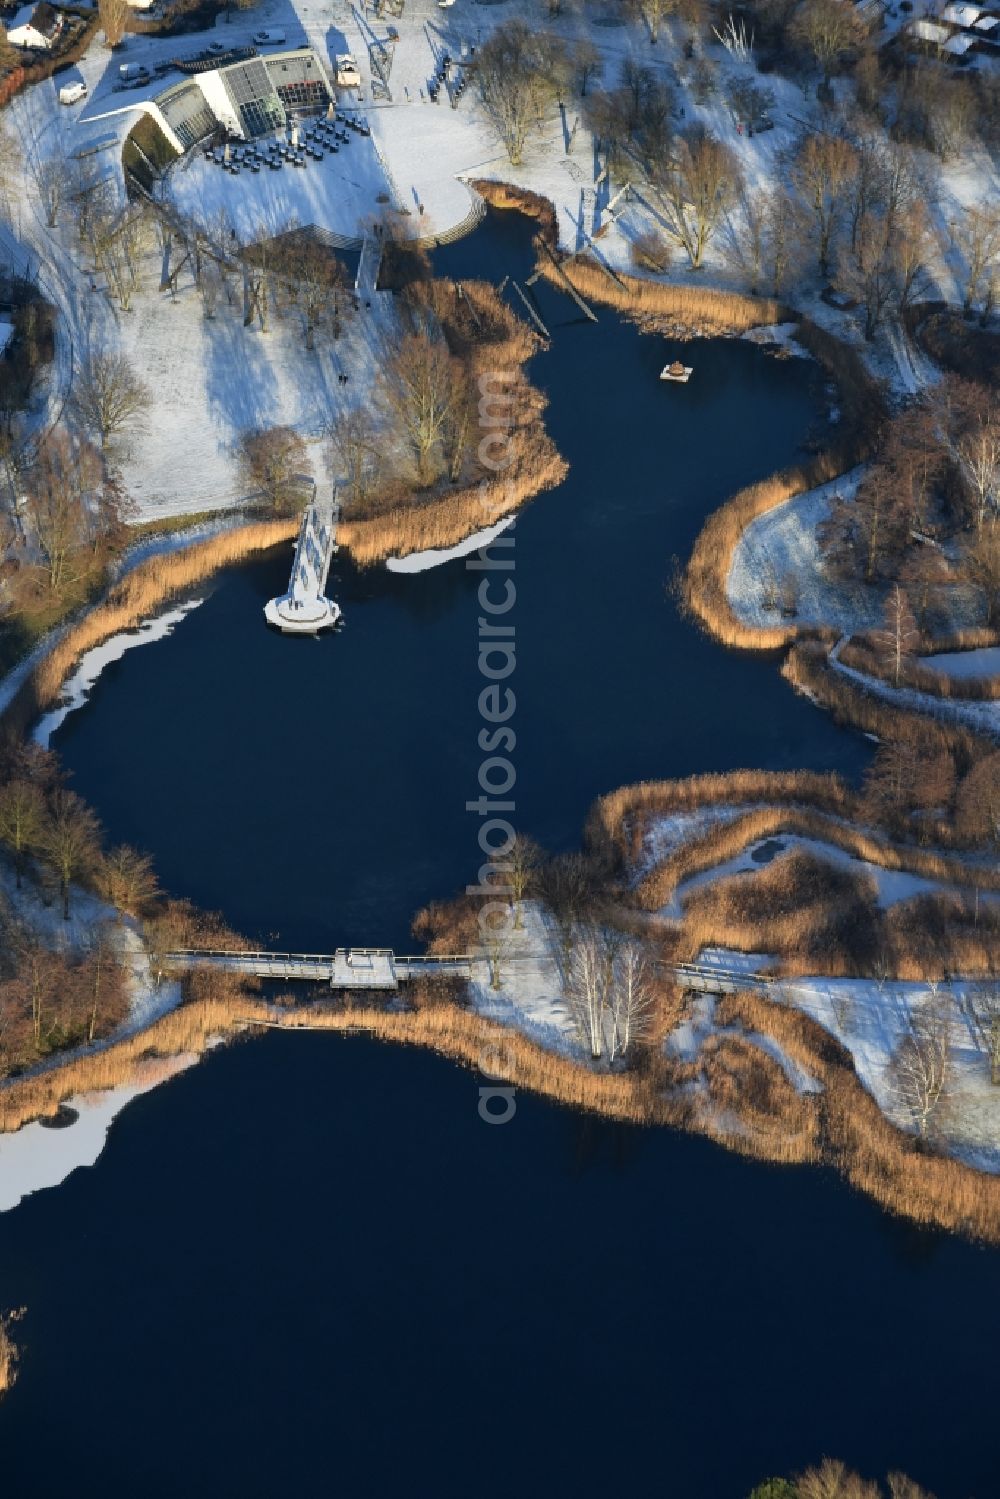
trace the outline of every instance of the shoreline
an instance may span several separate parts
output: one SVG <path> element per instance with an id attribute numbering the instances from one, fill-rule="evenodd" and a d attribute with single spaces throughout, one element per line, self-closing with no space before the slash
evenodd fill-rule
<path id="1" fill-rule="evenodd" d="M 456 1060 L 473 1066 L 484 1046 L 500 1044 L 518 1058 L 515 1081 L 550 1098 L 616 1118 L 696 1129 L 737 1150 L 774 1160 L 838 1160 L 816 1120 L 798 1131 L 793 1147 L 772 1138 L 765 1120 L 757 1120 L 756 1133 L 720 1131 L 717 1120 L 695 1119 L 681 1089 L 649 1094 L 649 1080 L 634 1073 L 601 1074 L 538 1046 L 521 1033 L 463 1010 L 384 1012 L 372 1008 L 286 1011 L 239 993 L 221 998 L 192 998 L 136 1034 L 113 1043 L 95 1055 L 75 1055 L 37 1075 L 0 1084 L 0 1131 L 17 1130 L 79 1094 L 123 1086 L 140 1057 L 197 1055 L 214 1039 L 256 1025 L 365 1031 L 381 1039 L 429 1046 Z M 297 520 L 253 521 L 189 545 L 179 542 L 165 567 L 159 554 L 142 558 L 35 663 L 1 715 L 8 728 L 26 727 L 61 699 L 78 675 L 82 692 L 94 684 L 84 668 L 89 652 L 99 657 L 116 638 L 139 644 L 156 637 L 154 610 L 221 568 L 294 537 Z M 706 519 L 684 576 L 689 608 L 721 642 L 761 651 L 789 645 L 821 651 L 837 634 L 823 626 L 772 631 L 745 630 L 747 639 L 727 640 L 716 610 L 720 586 L 723 600 L 732 551 L 720 541 L 734 530 L 737 540 L 747 520 L 788 499 L 811 473 L 835 468 L 868 440 L 870 433 L 857 408 L 872 382 L 865 373 L 863 389 L 838 433 L 839 442 L 813 461 L 737 493 Z M 406 550 L 387 564 L 393 571 L 410 572 L 455 557 L 511 520 L 510 480 L 490 488 L 480 485 L 366 520 L 343 522 L 344 543 L 362 567 Z M 825 835 L 857 852 L 880 854 L 889 868 L 905 868 L 915 861 L 927 870 L 938 854 L 889 848 L 865 827 L 848 828 L 834 818 L 854 802 L 838 779 L 789 775 L 789 806 L 763 810 L 768 832 L 800 819 L 807 833 L 821 823 Z M 710 290 L 654 287 L 676 313 L 677 298 L 704 306 L 716 300 L 729 337 L 782 322 L 785 310 L 775 303 Z M 516 463 L 514 508 L 562 479 L 566 466 L 543 430 L 542 468 Z M 1000 1182 L 987 1224 L 948 1216 L 948 1207 L 916 1197 L 912 1217 L 948 1228 L 967 1227 L 1000 1243 Z M 828 335 L 799 322 L 799 339 L 827 369 L 858 357 Z M 890 1124 L 861 1086 L 849 1057 L 843 1065 L 904 1156 L 916 1148 L 914 1140 Z M 617 306 L 602 271 L 591 267 L 595 285 L 582 275 L 589 296 Z M 908 1211 L 910 1188 L 885 1202 L 894 1211 Z M 588 818 L 588 835 L 608 813 L 608 798 Z M 536 436 L 543 420 L 540 408 L 520 431 Z M 645 877 L 650 900 L 653 882 L 667 878 L 663 863 Z M 827 1035 L 822 1046 L 814 1035 L 814 1052 L 826 1066 L 824 1045 L 839 1045 Z M 797 809 L 790 798 L 809 801 L 808 790 L 821 806 Z M 726 836 L 740 838 L 748 828 L 739 819 Z M 774 795 L 776 783 L 763 771 L 758 777 Z M 848 719 L 864 729 L 867 714 L 859 712 Z M 946 1158 L 942 1166 L 981 1175 Z M 470 535 L 468 510 L 475 505 L 477 523 Z M 151 622 L 154 626 L 142 640 L 133 633 Z M 604 826 L 611 842 L 620 834 Z M 843 1174 L 854 1181 L 849 1160 Z M 544 207 L 537 212 L 544 233 Z M 695 778 L 687 791 L 696 799 Z M 672 867 L 673 886 L 682 876 Z M 502 205 L 524 209 L 521 201 Z M 946 860 L 950 872 L 962 868 Z M 483 519 L 494 523 L 483 533 Z"/>

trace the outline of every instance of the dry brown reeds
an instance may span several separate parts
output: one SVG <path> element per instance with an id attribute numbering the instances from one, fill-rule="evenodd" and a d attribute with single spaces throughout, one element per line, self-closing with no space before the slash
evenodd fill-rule
<path id="1" fill-rule="evenodd" d="M 503 210 L 516 210 L 538 222 L 538 231 L 550 246 L 554 246 L 558 238 L 557 215 L 554 205 L 548 198 L 512 184 L 486 179 L 472 179 L 469 185 L 492 207 Z"/>
<path id="2" fill-rule="evenodd" d="M 802 640 L 792 647 L 782 666 L 782 675 L 795 686 L 831 712 L 837 721 L 871 734 L 882 740 L 897 740 L 909 734 L 932 750 L 936 746 L 958 753 L 970 764 L 994 748 L 993 742 L 964 725 L 942 718 L 934 719 L 885 699 L 830 664 L 826 647 L 814 641 Z M 947 827 L 935 827 L 935 837 L 948 837 Z"/>
<path id="3" fill-rule="evenodd" d="M 338 536 L 360 566 L 371 565 L 390 556 L 453 546 L 511 514 L 542 491 L 557 486 L 565 476 L 568 467 L 540 425 L 517 430 L 511 435 L 511 465 L 505 472 L 423 503 L 408 501 L 374 518 L 343 521 Z"/>
<path id="4" fill-rule="evenodd" d="M 684 958 L 691 962 L 703 948 L 717 945 L 735 951 L 762 951 L 776 956 L 783 972 L 821 972 L 834 976 L 870 974 L 874 959 L 881 949 L 881 914 L 877 901 L 877 885 L 871 875 L 831 863 L 808 851 L 795 849 L 757 871 L 722 878 L 695 889 L 683 903 Z"/>
<path id="5" fill-rule="evenodd" d="M 329 1005 L 294 1008 L 268 1003 L 233 986 L 180 1006 L 140 1033 L 98 1051 L 77 1056 L 57 1068 L 0 1085 L 0 1131 L 10 1131 L 35 1118 L 50 1114 L 69 1096 L 116 1087 L 137 1079 L 137 1069 L 148 1066 L 150 1056 L 199 1055 L 212 1040 L 252 1025 L 367 1033 L 384 1040 L 427 1046 L 468 1065 L 482 1065 L 492 1075 L 565 1103 L 624 1120 L 681 1123 L 686 1115 L 682 1100 L 660 1100 L 648 1074 L 599 1072 L 544 1050 L 517 1032 L 453 1004 L 428 1005 L 416 1010 L 387 1010 L 367 1004 Z"/>
<path id="6" fill-rule="evenodd" d="M 788 310 L 778 301 L 710 287 L 669 284 L 616 271 L 614 279 L 589 256 L 583 255 L 561 264 L 558 271 L 552 261 L 543 255 L 538 266 L 546 279 L 558 287 L 561 272 L 586 301 L 613 307 L 652 330 L 668 322 L 707 335 L 731 336 L 783 321 L 788 317 Z"/>
<path id="7" fill-rule="evenodd" d="M 744 808 L 733 818 L 711 824 L 703 833 L 681 844 L 647 873 L 631 894 L 638 908 L 654 912 L 668 903 L 680 883 L 738 856 L 751 844 L 769 836 L 796 835 L 827 843 L 858 859 L 888 870 L 903 871 L 945 883 L 986 890 L 1000 890 L 1000 868 L 970 864 L 932 849 L 894 843 L 868 828 L 860 827 L 802 805 L 761 805 Z"/>
<path id="8" fill-rule="evenodd" d="M 12 1329 L 24 1314 L 24 1308 L 6 1312 L 0 1312 L 0 1398 L 10 1390 L 16 1381 L 19 1361 L 19 1351 Z"/>
<path id="9" fill-rule="evenodd" d="M 38 714 L 57 700 L 64 681 L 84 653 L 117 634 L 135 628 L 171 598 L 177 597 L 220 569 L 295 537 L 298 522 L 290 518 L 254 522 L 222 533 L 177 552 L 151 558 L 139 564 L 110 590 L 106 597 L 73 622 L 24 683 L 3 716 L 6 731 L 21 734 Z"/>
<path id="10" fill-rule="evenodd" d="M 699 1052 L 702 1072 L 713 1108 L 710 1114 L 701 1116 L 705 1127 L 713 1137 L 744 1153 L 787 1164 L 797 1164 L 816 1160 L 818 1151 L 819 1119 L 813 1096 L 799 1093 L 779 1062 L 747 1038 L 737 1034 L 715 1035 L 709 1036 Z"/>
<path id="11" fill-rule="evenodd" d="M 621 787 L 599 798 L 589 810 L 584 833 L 586 846 L 613 866 L 635 863 L 640 856 L 642 841 L 652 819 L 674 812 L 691 811 L 717 805 L 741 807 L 759 803 L 798 803 L 824 812 L 848 817 L 858 815 L 858 800 L 838 775 L 801 771 L 783 772 L 740 770 L 733 772 L 697 775 L 683 779 L 639 782 Z"/>

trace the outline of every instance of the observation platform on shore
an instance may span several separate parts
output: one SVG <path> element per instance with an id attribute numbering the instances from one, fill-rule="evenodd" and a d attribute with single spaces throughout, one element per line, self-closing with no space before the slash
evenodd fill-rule
<path id="1" fill-rule="evenodd" d="M 336 625 L 341 617 L 339 604 L 326 597 L 325 592 L 332 558 L 337 549 L 336 539 L 340 510 L 335 487 L 328 502 L 316 499 L 313 483 L 312 497 L 305 509 L 297 543 L 287 592 L 268 601 L 264 608 L 266 622 L 286 634 L 315 634 Z"/>

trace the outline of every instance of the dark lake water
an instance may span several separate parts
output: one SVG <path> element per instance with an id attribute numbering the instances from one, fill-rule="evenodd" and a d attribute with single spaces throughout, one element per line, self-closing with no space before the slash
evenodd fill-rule
<path id="1" fill-rule="evenodd" d="M 606 1125 L 524 1096 L 506 1127 L 480 1122 L 476 1077 L 428 1054 L 315 1034 L 280 1035 L 230 1048 L 128 1107 L 98 1164 L 0 1219 L 0 1286 L 4 1300 L 26 1303 L 24 1376 L 0 1411 L 3 1494 L 12 1498 L 203 1499 L 325 1495 L 524 1499 L 648 1492 L 681 1499 L 742 1499 L 759 1477 L 839 1452 L 873 1473 L 903 1463 L 946 1499 L 995 1495 L 996 1257 L 949 1238 L 912 1233 L 821 1171 L 752 1165 L 697 1138 Z"/>
<path id="2" fill-rule="evenodd" d="M 424 1053 L 306 1034 L 233 1046 L 126 1109 L 97 1165 L 0 1219 L 0 1303 L 28 1305 L 23 1379 L 0 1411 L 3 1493 L 31 1495 L 607 1495 L 635 1485 L 686 1499 L 739 1499 L 759 1477 L 837 1453 L 873 1471 L 906 1466 L 947 1499 L 996 1492 L 989 1359 L 996 1335 L 996 1254 L 895 1224 L 824 1171 L 762 1168 L 691 1137 L 607 1126 L 524 1096 L 504 1129 L 479 1121 L 476 1078 Z M 345 631 L 317 644 L 267 633 L 260 607 L 287 582 L 287 551 L 222 574 L 170 639 L 125 655 L 58 735 L 55 745 L 112 836 L 150 849 L 166 886 L 222 911 L 251 937 L 320 950 L 339 942 L 405 944 L 413 909 L 475 876 L 478 820 L 464 805 L 478 794 L 478 575 L 459 562 L 415 577 L 336 567 Z M 549 428 L 573 467 L 563 487 L 533 503 L 516 522 L 516 823 L 554 849 L 574 845 L 593 797 L 630 780 L 744 766 L 862 769 L 868 749 L 782 683 L 775 660 L 724 652 L 680 617 L 665 591 L 672 555 L 686 556 L 706 514 L 734 490 L 791 458 L 822 411 L 815 374 L 744 344 L 697 343 L 689 387 L 662 386 L 655 376 L 672 349 L 602 311 L 597 329 L 544 287 L 538 304 L 555 337 L 532 371 L 550 395 Z M 524 275 L 528 245 L 517 220 L 501 220 L 439 257 L 449 272 Z"/>
<path id="3" fill-rule="evenodd" d="M 128 654 L 100 678 L 87 711 L 72 714 L 54 741 L 80 790 L 98 809 L 111 836 L 151 850 L 166 887 L 225 913 L 250 939 L 321 952 L 343 943 L 407 946 L 410 917 L 427 899 L 449 894 L 476 875 L 480 818 L 465 807 L 480 794 L 478 586 L 483 576 L 460 560 L 416 576 L 355 569 L 346 556 L 335 563 L 334 587 L 347 623 L 337 637 L 295 641 L 266 631 L 261 604 L 286 587 L 291 550 L 283 549 L 217 577 L 206 600 L 167 640 Z M 532 375 L 550 395 L 548 426 L 571 466 L 566 482 L 521 513 L 514 534 L 516 605 L 502 620 L 516 631 L 514 823 L 554 850 L 576 844 L 593 798 L 629 781 L 743 766 L 859 770 L 869 748 L 782 682 L 776 659 L 724 651 L 681 616 L 666 592 L 673 557 L 686 558 L 706 515 L 736 489 L 790 460 L 822 413 L 816 369 L 806 361 L 777 359 L 744 342 L 711 341 L 693 345 L 694 378 L 688 386 L 663 384 L 656 377 L 672 348 L 603 310 L 593 328 L 564 296 L 542 286 L 541 311 L 553 331 L 553 348 L 533 361 Z M 494 275 L 520 269 L 528 251 L 520 219 L 502 219 L 443 253 L 449 270 Z"/>

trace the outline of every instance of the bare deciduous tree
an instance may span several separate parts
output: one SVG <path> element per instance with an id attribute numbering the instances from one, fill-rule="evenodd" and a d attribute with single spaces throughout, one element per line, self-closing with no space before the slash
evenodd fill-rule
<path id="1" fill-rule="evenodd" d="M 849 141 L 822 133 L 811 133 L 803 139 L 792 166 L 792 176 L 811 218 L 820 274 L 825 277 L 829 275 L 832 252 L 837 232 L 846 209 L 856 168 L 856 151 Z"/>
<path id="2" fill-rule="evenodd" d="M 610 997 L 611 1031 L 609 1042 L 609 1054 L 612 1062 L 617 1055 L 626 1056 L 631 1046 L 644 1033 L 654 1001 L 647 963 L 642 947 L 636 942 L 630 941 L 624 944 L 614 956 Z"/>
<path id="3" fill-rule="evenodd" d="M 98 14 L 108 48 L 114 48 L 119 46 L 125 34 L 126 26 L 131 14 L 131 10 L 127 0 L 98 0 Z"/>
<path id="4" fill-rule="evenodd" d="M 991 1083 L 995 1086 L 1000 1086 L 1000 982 L 995 977 L 979 982 L 971 988 L 968 1000 L 968 1010 L 977 1044 L 990 1065 Z"/>
<path id="5" fill-rule="evenodd" d="M 892 669 L 894 684 L 899 687 L 904 664 L 912 660 L 920 640 L 920 632 L 905 589 L 897 584 L 890 590 L 885 604 L 882 627 L 873 633 L 873 641 L 878 652 Z"/>
<path id="6" fill-rule="evenodd" d="M 963 311 L 971 312 L 982 291 L 984 281 L 1000 258 L 1000 210 L 993 204 L 972 204 L 965 208 L 961 216 L 950 225 L 954 242 L 965 262 L 966 270 Z"/>
<path id="7" fill-rule="evenodd" d="M 842 4 L 842 0 L 804 0 L 791 22 L 790 34 L 811 52 L 822 72 L 824 85 L 828 86 L 833 69 L 839 59 L 852 49 L 861 47 L 867 35 L 867 27 L 854 6 Z"/>
<path id="8" fill-rule="evenodd" d="M 516 20 L 497 28 L 478 51 L 478 80 L 482 101 L 499 134 L 512 165 L 521 164 L 529 129 L 540 124 L 545 111 L 557 97 L 566 67 L 566 50 L 561 42 L 529 27 L 522 21 Z"/>
<path id="9" fill-rule="evenodd" d="M 379 424 L 366 406 L 359 406 L 338 412 L 329 422 L 328 433 L 332 459 L 335 466 L 342 466 L 346 473 L 350 502 L 359 507 L 377 482 L 379 468 L 380 434 Z"/>
<path id="10" fill-rule="evenodd" d="M 460 362 L 451 355 L 444 343 L 421 334 L 407 334 L 402 337 L 388 356 L 381 376 L 380 389 L 387 406 L 400 424 L 416 458 L 418 476 L 421 483 L 428 484 L 435 476 L 434 455 L 444 437 L 446 428 L 457 403 L 465 395 L 466 379 Z"/>
<path id="11" fill-rule="evenodd" d="M 951 1041 L 951 1016 L 949 1002 L 940 996 L 935 996 L 912 1017 L 910 1033 L 903 1038 L 892 1055 L 890 1074 L 894 1095 L 900 1108 L 922 1138 L 927 1137 L 948 1095 L 952 1074 Z"/>
<path id="12" fill-rule="evenodd" d="M 600 76 L 603 66 L 603 57 L 599 49 L 586 38 L 575 44 L 570 55 L 570 63 L 581 97 L 586 97 L 589 83 Z"/>
<path id="13" fill-rule="evenodd" d="M 73 577 L 75 560 L 92 536 L 94 528 L 88 510 L 88 498 L 95 495 L 103 482 L 103 466 L 95 449 L 87 442 L 74 442 L 64 430 L 56 429 L 45 438 L 26 477 L 26 518 L 33 532 L 43 559 L 49 588 L 55 594 L 60 594 Z"/>
<path id="14" fill-rule="evenodd" d="M 72 882 L 95 866 L 99 853 L 99 826 L 93 813 L 77 794 L 58 786 L 50 796 L 47 814 L 40 833 L 39 847 L 58 878 L 63 905 L 63 918 L 68 921 L 70 914 L 70 889 Z"/>
<path id="15" fill-rule="evenodd" d="M 981 594 L 985 603 L 987 625 L 993 626 L 1000 618 L 1000 522 L 995 522 L 978 531 L 964 551 L 961 561 L 961 569 L 967 579 Z"/>
<path id="16" fill-rule="evenodd" d="M 537 843 L 526 835 L 517 834 L 503 860 L 504 871 L 507 875 L 514 913 L 514 927 L 519 930 L 523 925 L 521 904 L 534 889 L 541 860 L 541 851 Z"/>
<path id="17" fill-rule="evenodd" d="M 99 351 L 87 354 L 76 377 L 73 389 L 73 404 L 84 426 L 97 440 L 105 453 L 130 425 L 141 419 L 152 405 L 152 393 L 125 354 Z"/>
<path id="18" fill-rule="evenodd" d="M 250 430 L 241 434 L 238 445 L 238 462 L 243 483 L 261 496 L 276 513 L 287 513 L 296 509 L 302 493 L 295 479 L 307 470 L 307 450 L 304 438 L 290 426 L 279 426 L 274 428 Z"/>
<path id="19" fill-rule="evenodd" d="M 158 884 L 150 858 L 128 845 L 120 845 L 113 848 L 102 858 L 99 873 L 99 885 L 104 898 L 118 910 L 134 916 L 139 915 L 158 893 Z"/>
<path id="20" fill-rule="evenodd" d="M 589 1046 L 592 1058 L 596 1060 L 602 1056 L 605 1039 L 605 1016 L 609 987 L 609 968 L 603 935 L 599 930 L 592 928 L 582 933 L 574 945 L 571 959 L 567 995 L 570 1010 L 585 1045 Z"/>
<path id="21" fill-rule="evenodd" d="M 742 180 L 736 158 L 726 145 L 701 127 L 693 127 L 678 140 L 673 158 L 662 177 L 661 188 L 668 212 L 670 230 L 685 249 L 692 269 L 701 268 L 706 248 L 737 197 Z"/>
<path id="22" fill-rule="evenodd" d="M 17 888 L 21 888 L 26 859 L 31 850 L 37 847 L 43 821 L 44 805 L 40 791 L 33 782 L 20 778 L 15 778 L 0 787 L 0 839 L 13 854 Z"/>

